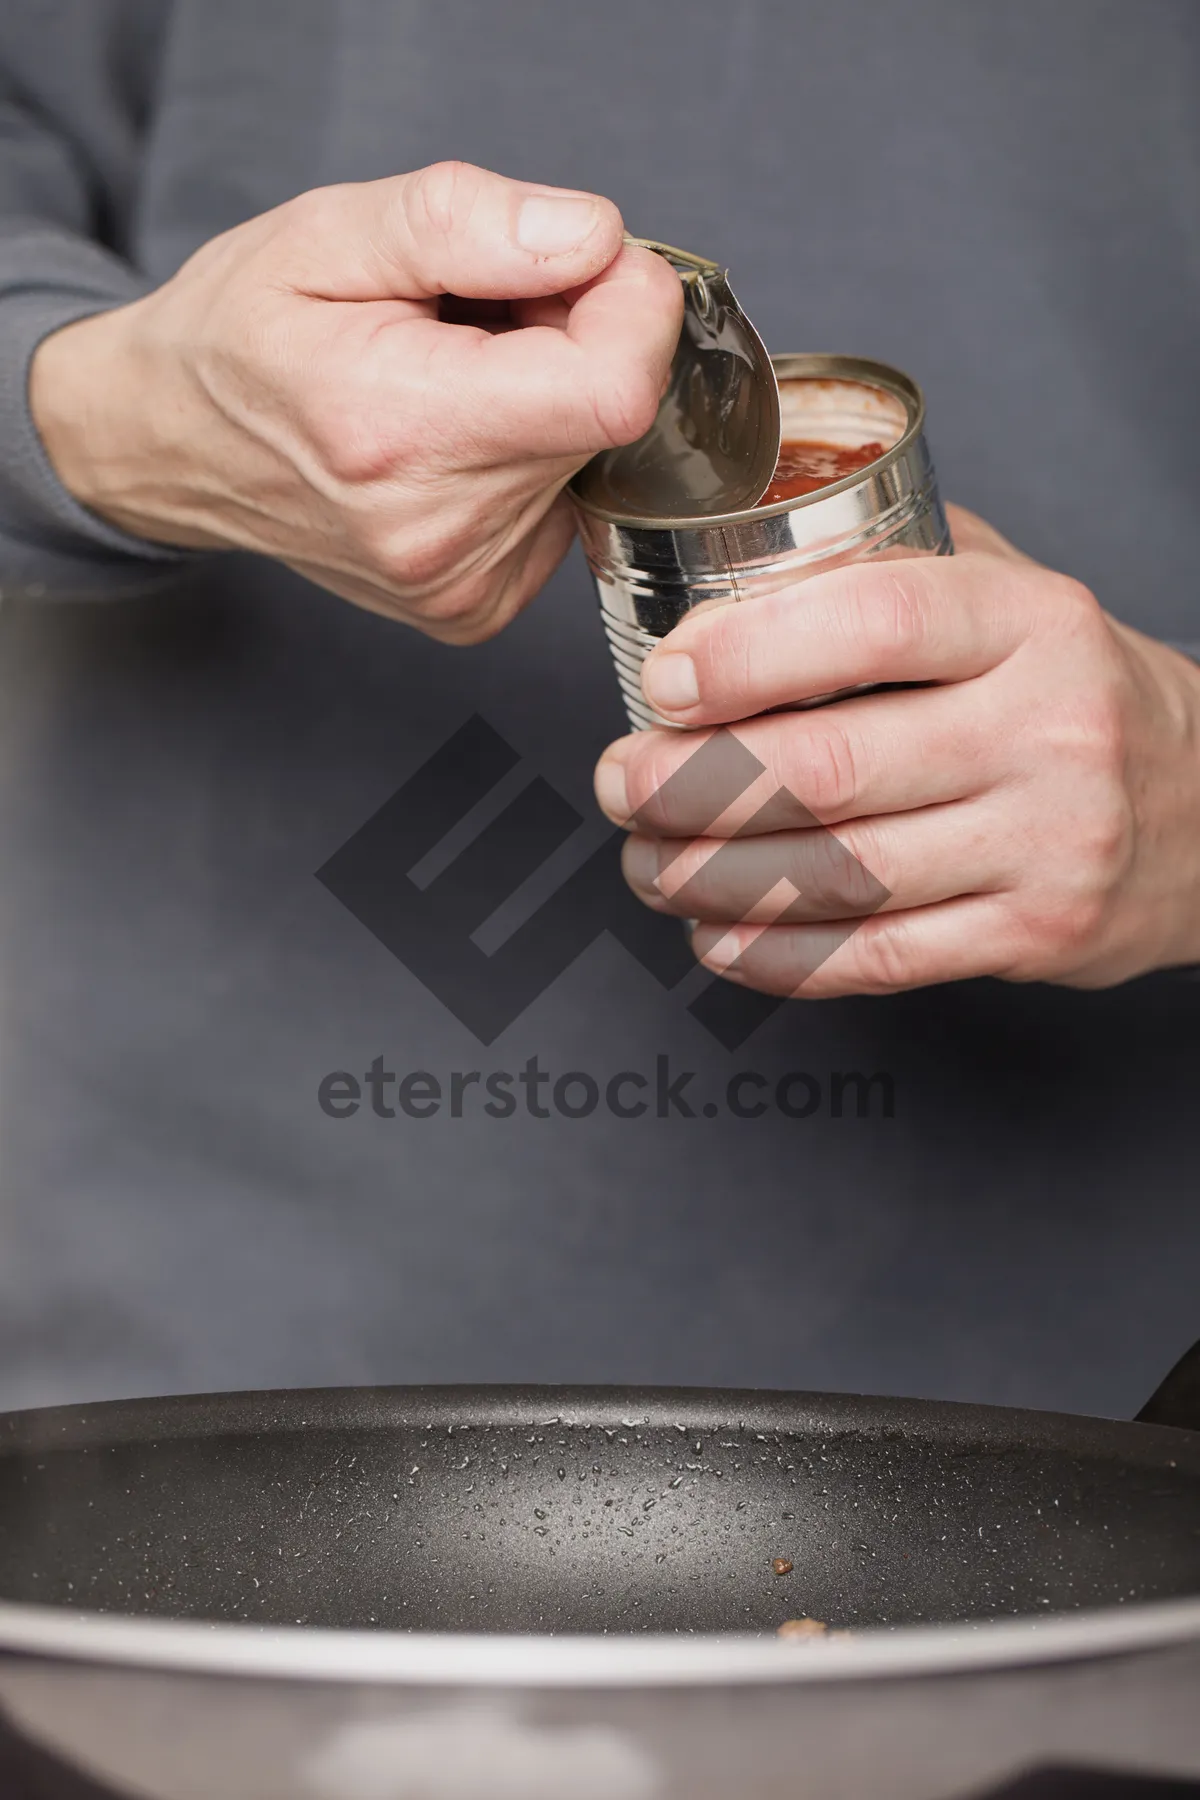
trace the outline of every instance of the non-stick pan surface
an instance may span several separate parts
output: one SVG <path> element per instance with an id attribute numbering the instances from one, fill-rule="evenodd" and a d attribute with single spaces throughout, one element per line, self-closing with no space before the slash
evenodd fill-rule
<path id="1" fill-rule="evenodd" d="M 851 1629 L 1029 1614 L 1200 1594 L 1200 1432 L 987 1408 L 832 1396 L 674 1390 L 413 1388 L 252 1394 L 114 1403 L 0 1418 L 0 1600 L 175 1618 L 452 1632 L 770 1632 L 799 1614 Z"/>

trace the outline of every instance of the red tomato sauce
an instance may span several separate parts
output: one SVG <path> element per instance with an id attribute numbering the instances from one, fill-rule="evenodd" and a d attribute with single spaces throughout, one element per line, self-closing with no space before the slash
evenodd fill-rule
<path id="1" fill-rule="evenodd" d="M 884 444 L 875 441 L 851 448 L 807 440 L 789 440 L 782 443 L 774 477 L 757 505 L 766 506 L 812 493 L 859 471 L 884 454 Z"/>

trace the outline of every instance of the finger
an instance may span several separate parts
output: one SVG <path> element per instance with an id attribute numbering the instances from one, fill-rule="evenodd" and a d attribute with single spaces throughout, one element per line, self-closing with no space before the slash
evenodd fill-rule
<path id="1" fill-rule="evenodd" d="M 1003 976 L 1014 961 L 1017 949 L 1002 899 L 997 896 L 969 896 L 929 906 L 842 923 L 773 926 L 701 925 L 692 933 L 693 948 L 704 965 L 725 978 L 762 992 L 798 998 L 820 999 L 852 994 L 888 994 L 918 987 L 985 976 Z"/>
<path id="2" fill-rule="evenodd" d="M 560 295 L 550 295 L 517 300 L 511 303 L 510 311 L 513 322 L 517 325 L 526 328 L 540 326 L 566 331 L 570 321 L 571 307 L 567 299 Z"/>
<path id="3" fill-rule="evenodd" d="M 946 510 L 956 551 L 963 553 L 977 551 L 1003 557 L 1018 562 L 1031 563 L 1035 560 L 1016 547 L 991 524 L 962 506 L 947 503 Z"/>
<path id="4" fill-rule="evenodd" d="M 444 162 L 381 180 L 322 188 L 301 196 L 274 214 L 283 280 L 296 291 L 327 300 L 429 299 L 447 292 L 465 298 L 505 300 L 560 292 L 595 278 L 622 248 L 623 226 L 618 208 L 599 195 L 515 181 L 464 162 Z"/>
<path id="5" fill-rule="evenodd" d="M 602 449 L 637 439 L 653 422 L 678 340 L 683 301 L 680 280 L 662 257 L 635 247 L 628 247 L 573 300 L 564 328 L 554 322 L 493 335 L 428 321 L 407 324 L 393 334 L 394 381 L 436 421 L 439 439 L 467 447 L 473 459 L 562 458 L 568 471 Z M 418 339 L 424 347 L 421 355 L 413 355 Z"/>
<path id="6" fill-rule="evenodd" d="M 698 839 L 687 842 L 632 836 L 623 848 L 623 868 L 631 888 L 646 905 L 676 916 L 713 923 L 779 924 L 845 920 L 928 905 L 964 894 L 999 890 L 1009 877 L 1011 856 L 1006 834 L 991 807 L 948 806 L 850 823 L 833 832 L 823 828 L 728 840 Z"/>
<path id="7" fill-rule="evenodd" d="M 597 800 L 611 819 L 646 835 L 682 838 L 778 832 L 937 805 L 983 793 L 1004 778 L 1011 745 L 1009 728 L 997 728 L 1000 698 L 983 682 L 868 696 L 809 711 L 765 716 L 702 735 L 661 729 L 632 734 L 607 748 L 596 771 Z"/>
<path id="8" fill-rule="evenodd" d="M 642 669 L 642 686 L 648 700 L 662 716 L 691 725 L 737 719 L 858 684 L 963 680 L 992 668 L 1014 650 L 1032 627 L 1034 609 L 1025 566 L 973 551 L 964 555 L 861 562 L 815 575 L 789 589 L 687 618 L 652 652 Z"/>

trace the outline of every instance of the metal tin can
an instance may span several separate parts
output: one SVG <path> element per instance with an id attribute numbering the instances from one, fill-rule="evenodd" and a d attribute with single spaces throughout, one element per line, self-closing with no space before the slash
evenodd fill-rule
<path id="1" fill-rule="evenodd" d="M 911 378 L 882 363 L 856 357 L 808 354 L 771 357 L 780 386 L 784 440 L 805 438 L 851 449 L 880 441 L 884 453 L 855 473 L 799 498 L 715 517 L 667 520 L 622 518 L 573 496 L 582 542 L 597 587 L 604 624 L 633 729 L 669 724 L 654 713 L 642 694 L 639 671 L 650 651 L 692 610 L 780 591 L 813 574 L 861 559 L 950 553 L 953 548 L 924 434 L 924 400 Z M 818 705 L 864 689 L 854 688 L 810 698 L 799 705 Z"/>

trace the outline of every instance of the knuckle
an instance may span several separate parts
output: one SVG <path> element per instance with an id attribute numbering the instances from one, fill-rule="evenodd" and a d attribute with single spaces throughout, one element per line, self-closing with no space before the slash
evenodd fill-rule
<path id="1" fill-rule="evenodd" d="M 1046 749 L 1069 759 L 1075 768 L 1115 783 L 1123 780 L 1130 744 L 1126 688 L 1118 671 L 1101 669 L 1049 710 L 1041 736 Z"/>
<path id="2" fill-rule="evenodd" d="M 349 223 L 356 215 L 356 183 L 335 182 L 304 190 L 260 217 L 265 231 L 259 243 L 268 258 L 263 270 L 273 279 L 282 274 L 288 287 L 307 291 L 311 280 L 323 294 L 346 254 L 347 234 L 355 228 Z"/>
<path id="3" fill-rule="evenodd" d="M 391 392 L 381 380 L 369 357 L 358 361 L 334 355 L 320 369 L 307 371 L 295 383 L 295 404 L 303 429 L 326 472 L 336 481 L 351 487 L 364 487 L 395 474 L 408 452 L 407 433 L 397 425 L 387 398 Z"/>
<path id="4" fill-rule="evenodd" d="M 853 565 L 846 571 L 847 595 L 845 618 L 847 632 L 858 650 L 870 649 L 902 660 L 923 645 L 929 636 L 930 610 L 928 598 L 921 580 L 915 577 L 913 565 L 888 561 Z"/>
<path id="5" fill-rule="evenodd" d="M 856 852 L 852 850 L 831 831 L 815 831 L 805 834 L 804 853 L 795 874 L 794 885 L 829 917 L 857 917 L 876 912 L 888 897 L 888 890 Z M 876 846 L 870 859 L 877 864 L 883 861 L 881 848 Z"/>
<path id="6" fill-rule="evenodd" d="M 1045 880 L 1024 898 L 1018 909 L 1023 943 L 1025 972 L 1034 978 L 1052 978 L 1085 962 L 1109 932 L 1117 900 L 1134 859 L 1136 846 L 1136 817 L 1131 799 L 1116 784 L 1109 784 L 1075 806 L 1069 829 L 1056 840 L 1053 866 L 1045 871 Z"/>
<path id="7" fill-rule="evenodd" d="M 464 207 L 469 213 L 469 192 L 475 172 L 469 164 L 459 159 L 450 159 L 429 165 L 415 173 L 409 184 L 406 196 L 409 219 L 414 228 L 436 238 L 447 238 L 463 222 Z"/>
<path id="8" fill-rule="evenodd" d="M 390 584 L 417 594 L 427 594 L 430 607 L 436 606 L 448 619 L 457 617 L 468 608 L 464 598 L 468 583 L 447 584 L 453 565 L 455 550 L 443 531 L 434 524 L 417 529 L 410 525 L 401 533 L 385 531 L 376 533 L 367 546 L 373 565 Z"/>
<path id="9" fill-rule="evenodd" d="M 859 746 L 849 731 L 833 716 L 822 722 L 822 728 L 810 738 L 796 785 L 800 796 L 819 819 L 844 816 L 852 811 L 863 789 L 864 779 Z"/>
<path id="10" fill-rule="evenodd" d="M 881 916 L 858 928 L 849 941 L 862 978 L 872 990 L 886 992 L 897 991 L 912 985 L 914 981 L 912 952 L 908 929 L 901 914 Z"/>
<path id="11" fill-rule="evenodd" d="M 1039 591 L 1053 594 L 1060 619 L 1075 630 L 1091 630 L 1103 623 L 1103 614 L 1098 599 L 1083 582 L 1071 576 L 1055 572 L 1038 570 Z"/>
<path id="12" fill-rule="evenodd" d="M 1082 721 L 1086 743 L 1104 767 L 1123 767 L 1128 749 L 1128 728 L 1124 698 L 1120 683 L 1115 678 L 1097 684 L 1090 692 L 1084 707 Z"/>
<path id="13" fill-rule="evenodd" d="M 360 417 L 346 400 L 338 399 L 319 406 L 310 426 L 327 472 L 340 484 L 351 487 L 368 486 L 383 479 L 394 471 L 396 460 L 395 446 Z"/>
<path id="14" fill-rule="evenodd" d="M 1027 972 L 1033 977 L 1052 975 L 1068 967 L 1074 960 L 1088 951 L 1102 930 L 1107 916 L 1107 908 L 1102 896 L 1094 891 L 1057 895 L 1053 900 L 1045 900 L 1024 922 L 1026 940 L 1029 947 L 1026 954 Z"/>
<path id="15" fill-rule="evenodd" d="M 329 233 L 340 233 L 344 228 L 344 202 L 341 188 L 335 184 L 308 189 L 283 203 L 278 213 L 281 223 L 305 237 L 320 238 Z"/>
<path id="16" fill-rule="evenodd" d="M 1060 943 L 1063 948 L 1077 952 L 1090 948 L 1102 934 L 1109 916 L 1108 896 L 1097 888 L 1073 897 L 1060 931 Z"/>
<path id="17" fill-rule="evenodd" d="M 1094 804 L 1083 812 L 1077 823 L 1077 854 L 1092 884 L 1104 892 L 1112 888 L 1128 868 L 1133 856 L 1135 829 L 1134 809 L 1126 793 L 1114 785 L 1107 785 Z"/>

